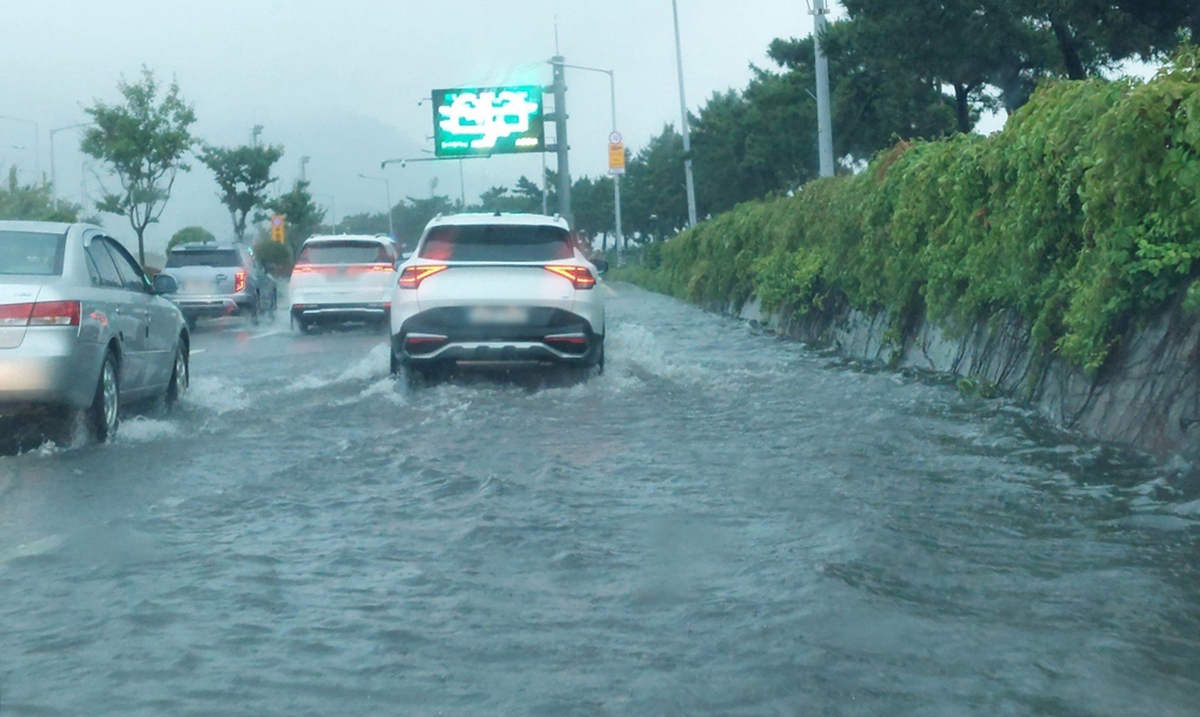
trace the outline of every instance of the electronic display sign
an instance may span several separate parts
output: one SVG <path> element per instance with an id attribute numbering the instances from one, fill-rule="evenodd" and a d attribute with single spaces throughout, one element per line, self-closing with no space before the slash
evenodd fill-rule
<path id="1" fill-rule="evenodd" d="M 540 85 L 491 88 L 468 88 L 436 90 L 432 92 L 434 120 L 435 156 L 447 158 L 482 155 L 545 152 L 545 121 L 543 107 L 543 89 Z"/>

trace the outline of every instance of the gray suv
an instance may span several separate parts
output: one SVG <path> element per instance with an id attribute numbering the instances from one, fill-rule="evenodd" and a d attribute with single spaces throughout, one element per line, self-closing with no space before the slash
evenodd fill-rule
<path id="1" fill-rule="evenodd" d="M 179 284 L 179 292 L 170 297 L 181 310 L 189 325 L 193 327 L 198 319 L 237 315 L 249 316 L 256 325 L 263 312 L 274 316 L 278 301 L 276 282 L 257 260 L 246 246 L 238 244 L 199 243 L 179 246 L 171 251 L 162 274 L 170 276 Z"/>

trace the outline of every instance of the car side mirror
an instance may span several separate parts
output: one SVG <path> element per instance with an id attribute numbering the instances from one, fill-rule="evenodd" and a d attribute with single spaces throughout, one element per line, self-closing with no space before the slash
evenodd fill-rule
<path id="1" fill-rule="evenodd" d="M 152 286 L 155 294 L 160 295 L 177 293 L 179 288 L 178 283 L 175 278 L 169 275 L 159 274 L 153 278 Z"/>
<path id="2" fill-rule="evenodd" d="M 604 275 L 609 270 L 610 266 L 607 260 L 598 258 L 590 261 L 595 266 L 597 271 L 600 275 Z"/>

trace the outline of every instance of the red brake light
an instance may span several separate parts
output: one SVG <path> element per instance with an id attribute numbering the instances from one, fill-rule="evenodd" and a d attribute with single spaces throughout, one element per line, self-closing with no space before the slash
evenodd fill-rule
<path id="1" fill-rule="evenodd" d="M 22 304 L 14 304 L 0 305 L 0 327 L 24 327 L 28 325 L 29 319 L 34 307 L 33 303 L 24 303 Z"/>
<path id="2" fill-rule="evenodd" d="M 29 321 L 29 326 L 79 326 L 81 315 L 81 304 L 77 301 L 59 301 L 57 302 L 41 302 L 34 304 Z"/>
<path id="3" fill-rule="evenodd" d="M 235 274 L 235 293 L 243 291 L 246 287 L 246 271 L 237 271 Z"/>
<path id="4" fill-rule="evenodd" d="M 81 306 L 79 301 L 56 301 L 27 304 L 0 305 L 0 327 L 53 326 L 80 326 Z"/>
<path id="5" fill-rule="evenodd" d="M 296 264 L 293 269 L 293 274 L 303 274 L 314 273 L 315 269 L 312 265 L 308 264 Z"/>
<path id="6" fill-rule="evenodd" d="M 401 288 L 414 290 L 417 289 L 422 282 L 429 277 L 447 270 L 450 267 L 443 265 L 423 265 L 421 266 L 412 266 L 405 268 L 400 277 L 398 283 Z"/>
<path id="7" fill-rule="evenodd" d="M 596 279 L 586 267 L 563 265 L 549 265 L 544 268 L 571 281 L 575 289 L 582 290 L 592 289 L 596 284 Z"/>

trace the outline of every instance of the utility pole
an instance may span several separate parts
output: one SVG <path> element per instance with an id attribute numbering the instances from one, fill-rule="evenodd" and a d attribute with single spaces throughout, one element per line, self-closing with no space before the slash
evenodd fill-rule
<path id="1" fill-rule="evenodd" d="M 306 181 L 306 166 L 310 160 L 310 156 L 302 156 L 300 159 L 300 179 L 302 182 Z"/>
<path id="2" fill-rule="evenodd" d="M 558 160 L 558 191 L 559 215 L 565 219 L 572 228 L 574 228 L 574 219 L 571 207 L 571 179 L 569 165 L 569 146 L 567 124 L 568 116 L 566 106 L 565 60 L 561 55 L 557 55 L 550 60 L 553 67 L 553 83 L 552 88 L 555 101 L 554 118 L 556 129 L 556 145 Z"/>
<path id="3" fill-rule="evenodd" d="M 814 40 L 817 88 L 819 169 L 821 177 L 833 177 L 834 173 L 829 67 L 827 58 L 822 47 L 823 38 L 828 24 L 827 18 L 828 10 L 826 0 L 814 0 L 812 13 L 814 17 Z"/>
<path id="4" fill-rule="evenodd" d="M 677 57 L 682 132 L 685 161 L 685 175 L 688 205 L 689 226 L 694 227 L 697 223 L 697 211 L 692 161 L 691 156 L 690 130 L 687 107 L 685 96 L 681 41 L 677 0 L 672 0 Z"/>
<path id="5" fill-rule="evenodd" d="M 615 71 L 610 69 L 604 69 L 573 65 L 564 65 L 565 68 L 599 73 L 607 75 L 610 81 L 610 96 L 612 120 L 612 135 L 618 135 L 617 114 L 615 100 L 616 96 L 615 89 Z M 623 239 L 622 216 L 620 186 L 621 176 L 613 173 L 614 187 L 614 212 L 616 243 L 619 252 L 623 251 Z"/>
<path id="6" fill-rule="evenodd" d="M 258 124 L 252 125 L 251 134 L 251 142 L 252 146 L 257 147 L 259 143 L 258 139 L 264 129 L 263 125 Z"/>
<path id="7" fill-rule="evenodd" d="M 50 155 L 50 180 L 51 196 L 53 204 L 57 209 L 58 204 L 57 199 L 57 185 L 56 172 L 55 149 L 55 135 L 62 131 L 90 126 L 91 123 L 80 123 L 62 127 L 49 129 Z"/>

